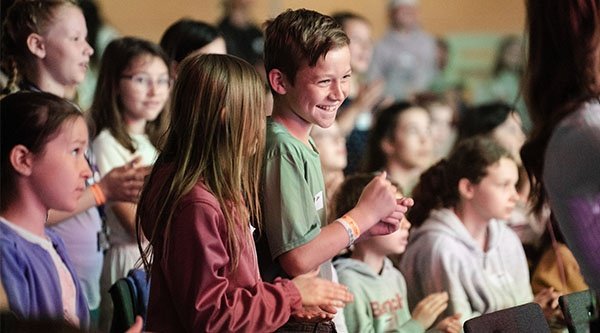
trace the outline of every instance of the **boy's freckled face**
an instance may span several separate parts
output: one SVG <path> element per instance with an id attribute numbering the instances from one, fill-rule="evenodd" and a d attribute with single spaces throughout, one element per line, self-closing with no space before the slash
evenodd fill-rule
<path id="1" fill-rule="evenodd" d="M 284 97 L 290 109 L 299 117 L 306 121 L 307 125 L 314 124 L 324 128 L 331 126 L 335 120 L 337 110 L 348 95 L 349 90 L 351 70 L 350 63 L 350 52 L 348 46 L 330 50 L 325 57 L 321 57 L 313 68 L 307 65 L 301 66 L 298 71 L 294 83 L 287 82 Z"/>

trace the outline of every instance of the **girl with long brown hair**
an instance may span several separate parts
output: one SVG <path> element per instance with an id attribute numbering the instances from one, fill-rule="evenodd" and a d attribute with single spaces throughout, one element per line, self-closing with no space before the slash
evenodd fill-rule
<path id="1" fill-rule="evenodd" d="M 231 56 L 213 54 L 203 55 L 195 54 L 182 61 L 172 96 L 170 130 L 164 147 L 155 164 L 138 206 L 138 225 L 151 244 L 141 254 L 146 267 L 150 269 L 151 281 L 147 328 L 151 331 L 246 331 L 250 332 L 273 331 L 285 323 L 293 312 L 301 309 L 303 305 L 325 305 L 342 306 L 352 298 L 344 286 L 316 278 L 314 274 L 298 276 L 292 280 L 278 279 L 271 283 L 260 281 L 254 244 L 249 223 L 251 215 L 259 230 L 260 215 L 258 189 L 265 135 L 264 86 L 259 75 L 250 64 Z"/>

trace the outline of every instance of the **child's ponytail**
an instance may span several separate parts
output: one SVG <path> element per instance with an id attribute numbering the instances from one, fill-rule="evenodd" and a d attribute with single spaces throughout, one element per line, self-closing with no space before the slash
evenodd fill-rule
<path id="1" fill-rule="evenodd" d="M 3 95 L 13 93 L 19 90 L 19 84 L 21 80 L 21 76 L 18 70 L 18 66 L 15 60 L 10 57 L 8 57 L 3 60 L 4 64 L 1 67 L 5 68 L 8 75 L 8 79 L 5 87 L 3 87 L 2 93 Z"/>
<path id="2" fill-rule="evenodd" d="M 419 226 L 427 219 L 431 210 L 447 206 L 457 201 L 455 194 L 451 187 L 447 168 L 448 162 L 446 159 L 442 159 L 423 173 L 420 177 L 419 182 L 413 191 L 413 197 L 415 201 L 414 206 L 409 211 L 407 216 L 413 226 Z"/>

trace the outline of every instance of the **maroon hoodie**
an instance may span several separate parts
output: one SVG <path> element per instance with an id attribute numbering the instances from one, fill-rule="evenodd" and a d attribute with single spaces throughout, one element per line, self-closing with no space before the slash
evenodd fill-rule
<path id="1" fill-rule="evenodd" d="M 152 266 L 146 330 L 160 332 L 258 332 L 273 331 L 287 322 L 292 312 L 301 309 L 301 297 L 298 290 L 290 280 L 280 279 L 271 284 L 261 281 L 258 269 L 254 244 L 250 236 L 242 248 L 237 269 L 232 272 L 227 247 L 226 223 L 220 206 L 216 199 L 200 181 L 178 203 L 169 231 L 168 252 L 163 254 L 162 238 L 154 242 L 154 261 Z M 153 228 L 155 217 L 142 216 L 142 228 L 147 238 Z M 149 183 L 147 189 L 150 199 L 161 185 Z M 160 205 L 161 198 L 150 201 Z M 157 174 L 154 179 L 168 179 Z"/>

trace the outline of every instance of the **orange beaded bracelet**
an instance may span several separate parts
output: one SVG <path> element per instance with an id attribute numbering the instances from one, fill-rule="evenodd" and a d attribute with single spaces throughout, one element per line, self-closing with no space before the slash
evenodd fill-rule
<path id="1" fill-rule="evenodd" d="M 90 186 L 90 188 L 94 197 L 96 204 L 96 206 L 100 206 L 106 203 L 106 197 L 98 184 L 94 184 Z"/>

